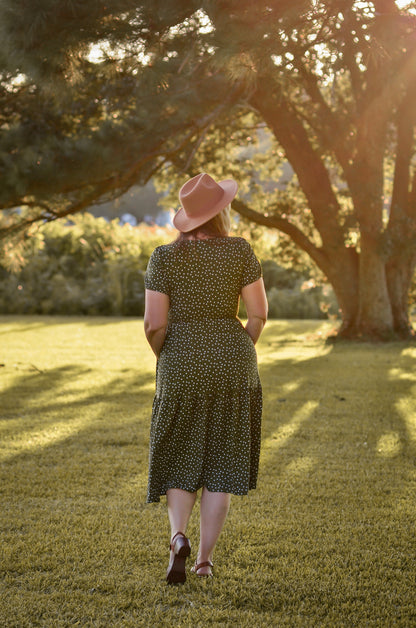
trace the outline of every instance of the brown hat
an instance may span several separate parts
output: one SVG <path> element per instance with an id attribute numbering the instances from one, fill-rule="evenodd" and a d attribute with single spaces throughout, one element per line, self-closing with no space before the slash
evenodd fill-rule
<path id="1" fill-rule="evenodd" d="M 179 197 L 182 206 L 173 218 L 173 224 L 180 231 L 185 233 L 194 229 L 200 226 L 208 221 L 223 210 L 233 199 L 237 192 L 238 186 L 237 182 L 231 179 L 223 180 L 218 183 L 209 175 L 205 173 L 201 173 L 187 181 L 180 190 Z"/>

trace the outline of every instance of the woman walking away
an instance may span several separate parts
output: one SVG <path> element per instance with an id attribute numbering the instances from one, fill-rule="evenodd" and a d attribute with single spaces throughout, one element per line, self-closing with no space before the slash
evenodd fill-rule
<path id="1" fill-rule="evenodd" d="M 208 174 L 202 173 L 185 182 L 179 193 L 181 207 L 172 221 L 180 233 L 176 242 L 155 248 L 151 256 L 145 277 L 146 303 L 144 322 L 146 336 L 157 358 L 156 385 L 150 434 L 150 461 L 147 502 L 158 502 L 166 493 L 168 513 L 171 528 L 170 559 L 166 578 L 169 585 L 186 582 L 185 562 L 191 551 L 190 541 L 185 535 L 198 490 L 202 489 L 200 504 L 200 542 L 195 564 L 191 570 L 198 577 L 212 576 L 214 550 L 228 513 L 231 494 L 244 495 L 256 487 L 260 446 L 262 394 L 254 345 L 262 332 L 267 316 L 267 304 L 260 265 L 247 241 L 239 237 L 230 237 L 229 205 L 237 192 L 237 183 L 230 179 L 218 183 Z M 237 316 L 240 295 L 246 307 L 248 320 L 244 328 Z"/>

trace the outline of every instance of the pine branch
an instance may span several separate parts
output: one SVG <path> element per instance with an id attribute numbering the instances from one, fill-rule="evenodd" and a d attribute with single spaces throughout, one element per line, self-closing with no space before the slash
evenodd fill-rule
<path id="1" fill-rule="evenodd" d="M 303 63 L 298 59 L 295 63 L 303 79 L 305 88 L 311 99 L 314 104 L 319 109 L 318 118 L 319 122 L 315 125 L 313 117 L 304 112 L 301 107 L 296 109 L 299 117 L 304 119 L 320 138 L 322 145 L 333 151 L 343 168 L 347 170 L 349 160 L 351 155 L 351 151 L 346 150 L 347 143 L 346 136 L 348 132 L 348 128 L 345 120 L 341 121 L 334 113 L 326 101 L 319 87 L 317 77 L 306 69 Z"/>
<path id="2" fill-rule="evenodd" d="M 355 34 L 361 30 L 360 24 L 350 6 L 349 8 L 343 11 L 345 19 L 341 25 L 340 34 L 344 39 L 345 44 L 342 49 L 342 54 L 345 65 L 349 73 L 351 82 L 351 86 L 357 111 L 359 111 L 364 97 L 363 74 L 357 63 L 357 45 L 354 40 L 355 35 L 350 31 L 354 30 Z"/>
<path id="3" fill-rule="evenodd" d="M 23 220 L 11 226 L 0 229 L 0 240 L 23 231 L 35 223 L 41 221 L 50 221 L 65 217 L 83 210 L 94 204 L 99 203 L 103 196 L 109 194 L 113 200 L 137 183 L 139 177 L 143 185 L 151 178 L 170 160 L 178 153 L 189 145 L 195 135 L 199 137 L 204 135 L 212 124 L 220 117 L 225 110 L 238 100 L 244 88 L 240 83 L 230 92 L 228 97 L 216 107 L 213 111 L 199 119 L 194 120 L 190 129 L 170 148 L 166 147 L 166 138 L 161 139 L 156 148 L 131 165 L 124 173 L 109 177 L 94 183 L 92 191 L 81 198 L 67 205 L 65 209 L 56 211 L 49 206 L 35 201 L 29 201 L 32 207 L 43 206 L 47 213 L 40 213 L 34 217 Z M 64 191 L 66 195 L 81 190 L 79 185 L 67 187 Z M 146 165 L 154 164 L 147 172 L 146 176 L 142 177 Z M 182 128 L 189 127 L 189 124 L 183 123 Z M 16 202 L 13 206 L 20 204 Z"/>

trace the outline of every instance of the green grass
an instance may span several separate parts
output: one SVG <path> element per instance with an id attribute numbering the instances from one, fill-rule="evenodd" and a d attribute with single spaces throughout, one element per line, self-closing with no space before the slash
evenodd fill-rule
<path id="1" fill-rule="evenodd" d="M 372 346 L 366 343 L 330 345 L 321 340 L 329 325 L 321 322 L 269 322 L 258 348 L 265 401 L 262 457 L 258 489 L 245 498 L 233 497 L 230 515 L 217 547 L 215 579 L 205 582 L 190 576 L 183 587 L 167 588 L 164 579 L 168 558 L 168 526 L 165 504 L 145 504 L 149 421 L 154 382 L 154 359 L 144 340 L 142 322 L 134 319 L 0 317 L 0 458 L 1 538 L 0 623 L 1 627 L 128 626 L 416 626 L 416 499 L 416 347 L 400 343 Z M 198 521 L 195 513 L 188 531 L 196 550 Z"/>

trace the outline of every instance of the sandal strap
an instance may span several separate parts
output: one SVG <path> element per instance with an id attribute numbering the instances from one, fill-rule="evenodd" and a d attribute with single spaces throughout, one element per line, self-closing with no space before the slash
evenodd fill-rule
<path id="1" fill-rule="evenodd" d="M 170 550 L 174 551 L 175 539 L 179 536 L 181 536 L 186 539 L 187 538 L 182 532 L 178 531 L 172 538 L 170 544 Z"/>
<path id="2" fill-rule="evenodd" d="M 195 573 L 200 569 L 204 567 L 208 567 L 213 568 L 213 563 L 210 561 L 206 561 L 198 564 L 195 562 L 194 569 Z"/>

